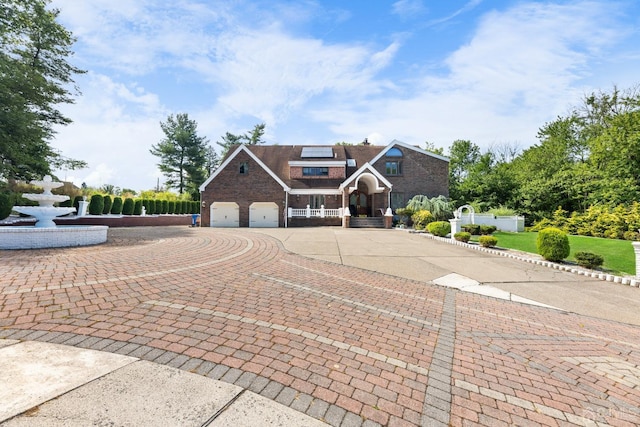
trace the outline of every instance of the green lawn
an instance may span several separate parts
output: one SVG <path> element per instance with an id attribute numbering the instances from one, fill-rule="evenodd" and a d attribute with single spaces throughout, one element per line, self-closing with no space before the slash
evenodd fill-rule
<path id="1" fill-rule="evenodd" d="M 591 252 L 599 255 L 604 258 L 604 268 L 615 273 L 623 273 L 635 275 L 635 254 L 632 245 L 630 241 L 579 236 L 570 235 L 569 240 L 571 251 L 568 261 L 575 261 L 574 254 L 577 252 Z M 493 234 L 498 240 L 498 247 L 518 250 L 533 253 L 537 253 L 536 245 L 537 233 L 533 232 L 514 233 L 504 232 L 496 232 Z M 478 240 L 475 235 L 473 240 Z"/>

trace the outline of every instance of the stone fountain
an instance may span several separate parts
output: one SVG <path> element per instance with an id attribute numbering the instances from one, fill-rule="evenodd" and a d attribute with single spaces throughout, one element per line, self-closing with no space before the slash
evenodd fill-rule
<path id="1" fill-rule="evenodd" d="M 51 190 L 64 185 L 60 182 L 53 182 L 51 176 L 47 175 L 40 181 L 31 181 L 30 183 L 35 186 L 41 187 L 45 190 L 42 194 L 26 193 L 21 196 L 31 201 L 37 201 L 40 206 L 17 206 L 13 208 L 14 211 L 35 217 L 36 221 L 35 228 L 45 228 L 56 227 L 56 223 L 52 220 L 56 217 L 68 214 L 77 210 L 71 207 L 57 207 L 53 204 L 69 200 L 69 196 L 63 195 L 56 195 L 52 194 Z"/>
<path id="2" fill-rule="evenodd" d="M 32 185 L 44 188 L 44 193 L 24 193 L 23 198 L 38 202 L 39 206 L 14 206 L 13 210 L 36 218 L 35 226 L 16 226 L 0 227 L 0 249 L 29 249 L 63 247 L 92 245 L 106 242 L 108 226 L 57 226 L 53 218 L 74 212 L 76 208 L 54 206 L 54 204 L 68 200 L 69 196 L 52 194 L 51 190 L 63 186 L 62 182 L 53 182 L 51 177 L 47 175 L 40 181 L 31 181 Z"/>

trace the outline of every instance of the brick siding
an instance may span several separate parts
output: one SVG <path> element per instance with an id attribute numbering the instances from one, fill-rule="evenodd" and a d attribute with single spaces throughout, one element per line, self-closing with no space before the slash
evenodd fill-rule
<path id="1" fill-rule="evenodd" d="M 201 195 L 205 206 L 201 208 L 202 226 L 210 226 L 210 205 L 215 202 L 236 202 L 239 206 L 239 227 L 249 227 L 249 207 L 254 202 L 275 202 L 279 209 L 279 226 L 284 227 L 284 209 L 285 193 L 281 185 L 260 166 L 244 151 L 240 151 L 230 162 L 208 185 Z M 248 163 L 248 173 L 240 175 L 240 165 L 243 161 Z"/>

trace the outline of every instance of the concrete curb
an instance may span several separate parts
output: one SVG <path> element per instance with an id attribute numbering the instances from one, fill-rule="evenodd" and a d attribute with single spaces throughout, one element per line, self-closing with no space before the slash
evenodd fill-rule
<path id="1" fill-rule="evenodd" d="M 640 279 L 635 278 L 618 276 L 601 272 L 594 271 L 571 265 L 566 265 L 529 257 L 519 255 L 512 252 L 508 249 L 500 250 L 489 248 L 485 248 L 481 246 L 462 242 L 449 238 L 441 237 L 409 229 L 395 229 L 398 230 L 418 234 L 430 239 L 467 248 L 505 257 L 525 262 L 571 273 L 587 277 L 638 288 L 640 285 Z"/>

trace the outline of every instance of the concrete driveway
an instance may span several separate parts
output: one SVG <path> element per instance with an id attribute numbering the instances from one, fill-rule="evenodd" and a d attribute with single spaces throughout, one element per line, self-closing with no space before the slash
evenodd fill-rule
<path id="1" fill-rule="evenodd" d="M 516 295 L 567 311 L 600 318 L 640 325 L 640 288 L 590 278 L 512 259 L 427 239 L 425 235 L 397 230 L 357 229 L 344 229 L 336 227 L 323 228 L 255 229 L 251 231 L 267 234 L 280 240 L 287 250 L 300 255 L 421 281 L 430 282 L 454 273 L 474 280 L 485 286 L 491 286 Z"/>

